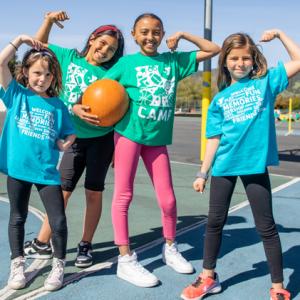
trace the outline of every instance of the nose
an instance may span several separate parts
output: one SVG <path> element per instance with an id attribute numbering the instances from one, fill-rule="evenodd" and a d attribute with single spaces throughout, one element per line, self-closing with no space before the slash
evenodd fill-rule
<path id="1" fill-rule="evenodd" d="M 152 34 L 154 33 L 150 32 L 147 34 L 147 39 L 150 40 L 152 40 L 154 35 Z"/>
<path id="2" fill-rule="evenodd" d="M 107 55 L 108 54 L 110 47 L 109 49 L 109 45 L 104 45 L 104 47 L 103 45 L 101 49 L 102 53 L 102 54 Z"/>

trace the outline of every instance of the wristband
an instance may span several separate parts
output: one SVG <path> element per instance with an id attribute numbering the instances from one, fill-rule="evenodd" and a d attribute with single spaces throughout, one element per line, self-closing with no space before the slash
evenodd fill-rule
<path id="1" fill-rule="evenodd" d="M 208 173 L 203 173 L 205 172 L 198 171 L 196 174 L 196 178 L 201 178 L 205 180 L 207 180 L 209 177 Z"/>
<path id="2" fill-rule="evenodd" d="M 9 42 L 10 45 L 14 47 L 17 52 L 18 48 L 11 42 Z"/>

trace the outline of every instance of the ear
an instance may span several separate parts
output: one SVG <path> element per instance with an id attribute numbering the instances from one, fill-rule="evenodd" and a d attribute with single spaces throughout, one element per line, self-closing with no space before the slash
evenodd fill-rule
<path id="1" fill-rule="evenodd" d="M 28 69 L 27 68 L 23 68 L 22 71 L 25 77 L 28 78 Z"/>
<path id="2" fill-rule="evenodd" d="M 131 30 L 131 34 L 135 42 L 137 43 L 135 35 L 135 30 Z"/>
<path id="3" fill-rule="evenodd" d="M 90 38 L 88 44 L 89 42 L 90 47 L 92 45 L 95 39 L 95 35 L 93 33 Z"/>

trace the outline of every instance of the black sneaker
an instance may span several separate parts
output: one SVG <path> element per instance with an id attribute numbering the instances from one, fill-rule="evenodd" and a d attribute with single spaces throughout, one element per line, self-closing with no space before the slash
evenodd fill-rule
<path id="1" fill-rule="evenodd" d="M 77 257 L 75 261 L 75 266 L 85 268 L 83 267 L 88 267 L 92 265 L 93 261 L 92 254 L 92 247 L 91 243 L 82 241 L 78 244 L 77 253 Z"/>
<path id="2" fill-rule="evenodd" d="M 31 241 L 29 241 L 25 242 L 24 247 L 24 253 L 27 258 L 40 259 L 48 259 L 52 258 L 53 254 L 53 252 L 50 244 L 39 242 L 36 238 Z"/>

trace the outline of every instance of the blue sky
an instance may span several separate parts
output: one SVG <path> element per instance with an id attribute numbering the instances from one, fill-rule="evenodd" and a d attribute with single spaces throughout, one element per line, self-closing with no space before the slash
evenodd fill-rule
<path id="1" fill-rule="evenodd" d="M 126 43 L 126 53 L 139 51 L 130 35 L 133 22 L 138 15 L 144 12 L 153 12 L 162 18 L 167 36 L 177 31 L 186 31 L 203 36 L 204 16 L 204 0 L 117 0 L 113 1 L 89 0 L 80 1 L 74 0 L 57 0 L 45 1 L 31 0 L 21 1 L 5 0 L 1 5 L 0 32 L 0 48 L 2 49 L 12 38 L 21 33 L 26 33 L 33 36 L 41 23 L 45 12 L 56 10 L 66 10 L 71 19 L 63 25 L 66 27 L 62 30 L 54 26 L 50 36 L 50 42 L 66 47 L 82 49 L 89 33 L 100 25 L 109 23 L 118 25 L 124 33 Z M 265 29 L 276 28 L 282 29 L 300 45 L 300 27 L 299 22 L 300 0 L 247 0 L 213 0 L 213 40 L 220 45 L 226 36 L 237 31 L 247 32 L 258 42 L 261 34 Z M 270 66 L 275 65 L 278 59 L 288 60 L 288 56 L 280 42 L 276 41 L 266 44 L 262 44 L 263 51 L 268 60 Z M 194 49 L 190 43 L 180 42 L 179 50 L 190 50 Z M 161 46 L 160 51 L 167 51 L 164 41 Z M 19 52 L 21 56 L 26 47 L 22 46 Z M 215 67 L 217 62 L 216 57 L 211 64 Z"/>

